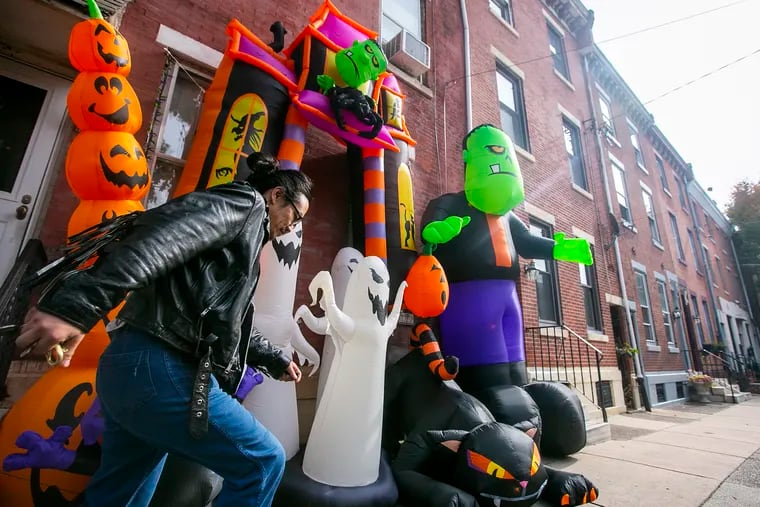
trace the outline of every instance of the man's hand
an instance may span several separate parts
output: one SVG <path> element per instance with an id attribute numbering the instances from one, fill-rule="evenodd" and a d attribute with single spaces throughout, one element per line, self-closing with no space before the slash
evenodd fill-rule
<path id="1" fill-rule="evenodd" d="M 296 383 L 300 382 L 302 374 L 301 371 L 295 362 L 291 361 L 284 374 L 280 377 L 279 381 L 295 381 Z"/>
<path id="2" fill-rule="evenodd" d="M 15 343 L 17 357 L 23 355 L 32 354 L 40 356 L 50 353 L 53 360 L 59 359 L 54 350 L 58 344 L 64 353 L 60 364 L 65 367 L 69 366 L 76 349 L 84 337 L 83 331 L 63 320 L 57 317 L 34 308 L 32 308 L 27 314 L 19 336 Z"/>

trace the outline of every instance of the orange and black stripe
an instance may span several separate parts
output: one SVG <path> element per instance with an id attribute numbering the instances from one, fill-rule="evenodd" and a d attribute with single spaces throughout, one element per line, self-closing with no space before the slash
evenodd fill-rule
<path id="1" fill-rule="evenodd" d="M 423 323 L 419 323 L 413 329 L 410 335 L 410 348 L 420 348 L 431 372 L 443 380 L 451 380 L 455 378 L 458 372 L 459 362 L 457 357 L 453 356 L 448 356 L 444 358 L 441 352 L 437 338 L 429 326 Z"/>

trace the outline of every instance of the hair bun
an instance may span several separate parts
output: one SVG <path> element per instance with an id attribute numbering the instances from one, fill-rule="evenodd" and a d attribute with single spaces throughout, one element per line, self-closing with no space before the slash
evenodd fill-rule
<path id="1" fill-rule="evenodd" d="M 258 178 L 264 178 L 275 174 L 279 169 L 279 164 L 276 158 L 271 155 L 272 154 L 257 152 L 252 152 L 247 158 L 246 162 L 251 172 L 251 176 Z"/>

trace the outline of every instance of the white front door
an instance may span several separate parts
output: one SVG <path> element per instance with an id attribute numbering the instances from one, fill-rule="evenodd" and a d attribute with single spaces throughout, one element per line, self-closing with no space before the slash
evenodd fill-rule
<path id="1" fill-rule="evenodd" d="M 65 80 L 18 63 L 0 57 L 0 284 L 4 280 L 30 233 L 44 216 L 45 210 L 37 203 L 47 182 L 54 151 L 66 115 L 66 95 L 71 83 Z"/>

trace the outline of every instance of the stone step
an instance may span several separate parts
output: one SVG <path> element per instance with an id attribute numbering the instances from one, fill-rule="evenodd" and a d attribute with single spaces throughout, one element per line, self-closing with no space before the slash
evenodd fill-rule
<path id="1" fill-rule="evenodd" d="M 748 401 L 752 398 L 752 393 L 746 392 L 737 392 L 734 394 L 727 394 L 725 397 L 725 401 L 729 403 L 742 403 Z"/>
<path id="2" fill-rule="evenodd" d="M 597 444 L 611 440 L 611 428 L 609 423 L 602 422 L 589 426 L 588 423 L 586 429 L 587 441 L 586 445 L 588 446 Z"/>

